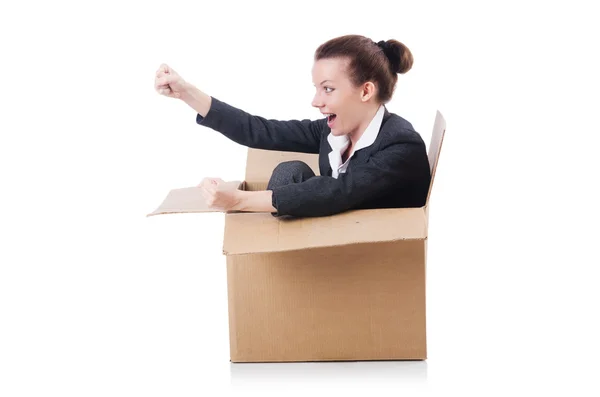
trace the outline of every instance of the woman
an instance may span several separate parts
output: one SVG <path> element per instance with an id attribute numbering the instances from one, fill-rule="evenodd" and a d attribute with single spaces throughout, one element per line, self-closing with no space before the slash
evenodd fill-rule
<path id="1" fill-rule="evenodd" d="M 258 149 L 312 153 L 319 153 L 320 176 L 316 176 L 308 165 L 299 161 L 283 162 L 275 168 L 265 191 L 243 191 L 224 187 L 224 181 L 218 178 L 206 178 L 199 185 L 208 203 L 215 209 L 263 212 L 270 212 L 277 216 L 285 215 L 301 217 L 328 216 L 352 209 L 418 207 L 425 204 L 431 177 L 425 145 L 421 137 L 405 119 L 388 111 L 385 106 L 394 92 L 399 73 L 405 73 L 412 67 L 413 57 L 408 48 L 396 40 L 375 42 L 360 35 L 348 35 L 328 40 L 315 51 L 312 75 L 316 91 L 312 104 L 326 117 L 318 120 L 270 120 L 249 114 L 204 93 L 184 80 L 170 67 L 162 64 L 156 74 L 155 88 L 162 95 L 181 99 L 197 112 L 196 122 L 218 131 L 239 144 Z"/>

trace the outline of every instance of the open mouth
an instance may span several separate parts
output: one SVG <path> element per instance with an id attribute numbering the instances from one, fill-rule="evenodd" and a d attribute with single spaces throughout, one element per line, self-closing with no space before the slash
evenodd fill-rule
<path id="1" fill-rule="evenodd" d="M 331 114 L 327 115 L 327 120 L 328 126 L 332 127 L 331 126 L 334 122 L 337 116 L 336 114 Z"/>

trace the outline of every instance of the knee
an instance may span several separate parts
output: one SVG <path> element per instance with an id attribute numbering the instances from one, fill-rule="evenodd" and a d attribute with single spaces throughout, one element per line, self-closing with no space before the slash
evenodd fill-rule
<path id="1" fill-rule="evenodd" d="M 312 169 L 305 163 L 299 160 L 294 160 L 290 161 L 286 161 L 281 163 L 276 166 L 273 172 L 274 173 L 280 174 L 288 176 L 298 175 L 302 175 L 312 172 Z"/>
<path id="2" fill-rule="evenodd" d="M 311 168 L 306 163 L 296 160 L 288 161 L 278 164 L 273 171 L 272 175 L 268 184 L 267 189 L 270 189 L 284 185 L 302 182 L 310 178 L 315 175 Z"/>

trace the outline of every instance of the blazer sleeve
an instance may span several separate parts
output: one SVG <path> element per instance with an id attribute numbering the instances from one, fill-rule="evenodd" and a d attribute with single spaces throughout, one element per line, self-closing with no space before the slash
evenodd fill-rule
<path id="1" fill-rule="evenodd" d="M 424 150 L 423 146 L 417 143 L 395 143 L 376 153 L 364 164 L 349 166 L 347 172 L 340 174 L 337 179 L 329 176 L 316 176 L 302 182 L 272 188 L 272 203 L 278 212 L 272 214 L 276 216 L 288 215 L 302 217 L 328 216 L 359 207 L 364 202 L 378 198 L 390 192 L 416 182 L 423 177 L 422 169 Z"/>
<path id="2" fill-rule="evenodd" d="M 235 142 L 245 146 L 258 149 L 310 153 L 319 153 L 321 135 L 326 123 L 326 118 L 312 121 L 307 119 L 283 121 L 268 119 L 253 115 L 225 103 L 211 96 L 212 100 L 210 109 L 204 118 L 198 113 L 195 121 L 200 125 L 216 130 Z"/>

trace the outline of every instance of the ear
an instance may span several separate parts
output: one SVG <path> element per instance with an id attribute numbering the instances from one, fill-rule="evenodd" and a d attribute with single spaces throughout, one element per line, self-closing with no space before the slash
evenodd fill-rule
<path id="1" fill-rule="evenodd" d="M 373 97 L 374 97 L 375 93 L 375 86 L 371 81 L 364 83 L 361 90 L 361 101 L 366 102 Z"/>

